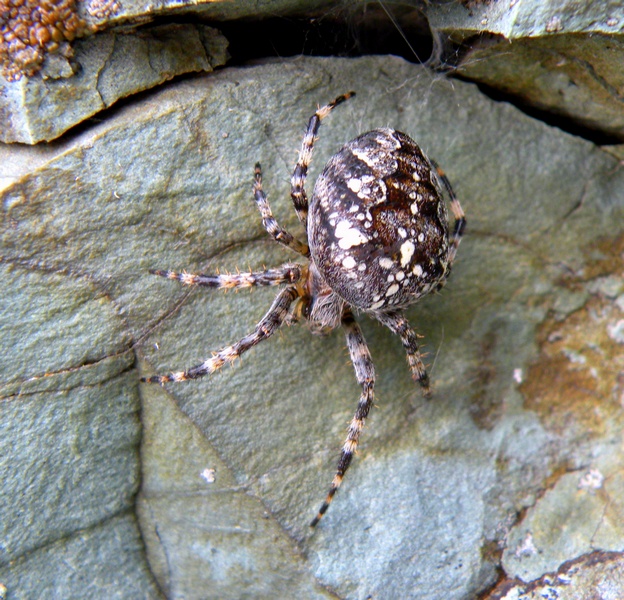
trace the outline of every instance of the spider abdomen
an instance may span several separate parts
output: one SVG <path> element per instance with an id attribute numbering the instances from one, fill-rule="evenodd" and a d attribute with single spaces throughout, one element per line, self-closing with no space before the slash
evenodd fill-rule
<path id="1" fill-rule="evenodd" d="M 371 131 L 352 140 L 330 159 L 316 183 L 308 214 L 308 237 L 311 259 L 329 287 L 348 303 L 365 311 L 389 311 L 407 306 L 443 283 L 449 272 L 449 231 L 447 211 L 440 183 L 430 162 L 412 139 L 404 133 L 386 128 Z"/>

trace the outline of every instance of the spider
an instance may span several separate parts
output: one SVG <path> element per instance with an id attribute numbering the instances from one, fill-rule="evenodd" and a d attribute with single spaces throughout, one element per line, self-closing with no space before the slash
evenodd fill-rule
<path id="1" fill-rule="evenodd" d="M 287 263 L 279 267 L 256 272 L 229 274 L 194 274 L 155 270 L 150 273 L 189 285 L 213 288 L 242 288 L 254 286 L 285 286 L 276 296 L 270 308 L 251 333 L 188 370 L 143 378 L 143 382 L 163 384 L 199 378 L 215 372 L 276 332 L 284 324 L 304 320 L 313 334 L 325 334 L 339 326 L 343 328 L 361 394 L 355 414 L 349 425 L 334 477 L 325 500 L 310 525 L 314 527 L 326 512 L 352 460 L 366 419 L 374 400 L 375 371 L 370 352 L 360 328 L 354 318 L 353 310 L 368 314 L 399 336 L 406 352 L 413 379 L 419 383 L 425 396 L 430 396 L 429 380 L 418 346 L 418 337 L 403 314 L 404 309 L 429 292 L 439 290 L 449 275 L 466 223 L 463 211 L 445 175 L 406 134 L 387 128 L 376 129 L 363 134 L 348 143 L 330 159 L 316 182 L 310 203 L 305 188 L 306 177 L 321 121 L 337 106 L 353 96 L 351 91 L 318 109 L 309 121 L 291 180 L 291 195 L 295 210 L 307 233 L 307 243 L 302 242 L 279 225 L 273 215 L 262 186 L 261 165 L 256 163 L 253 193 L 265 229 L 274 240 L 308 260 L 305 264 Z M 443 191 L 448 194 L 455 221 L 451 234 Z"/>

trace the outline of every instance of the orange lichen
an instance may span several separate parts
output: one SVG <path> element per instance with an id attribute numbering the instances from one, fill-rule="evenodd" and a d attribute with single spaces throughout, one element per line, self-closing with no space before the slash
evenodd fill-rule
<path id="1" fill-rule="evenodd" d="M 121 4 L 116 0 L 91 0 L 87 5 L 87 12 L 93 18 L 102 20 L 110 17 L 116 13 L 121 8 Z"/>
<path id="2" fill-rule="evenodd" d="M 61 51 L 67 56 L 71 55 L 70 42 L 84 31 L 85 24 L 78 14 L 76 0 L 0 0 L 0 70 L 7 80 L 14 81 L 24 76 L 31 76 L 39 71 L 47 54 Z"/>
<path id="3" fill-rule="evenodd" d="M 562 320 L 553 315 L 544 322 L 539 333 L 540 347 L 540 358 L 532 365 L 521 388 L 527 408 L 537 411 L 550 429 L 560 433 L 573 426 L 585 434 L 601 434 L 613 422 L 621 417 L 624 400 L 624 349 L 619 331 L 624 325 L 624 310 L 619 302 L 599 290 L 591 283 L 608 275 L 624 279 L 624 236 L 617 240 L 612 240 L 590 249 L 591 255 L 598 256 L 587 265 L 581 277 L 569 279 L 566 283 L 575 290 L 585 287 L 592 293 L 585 305 Z"/>

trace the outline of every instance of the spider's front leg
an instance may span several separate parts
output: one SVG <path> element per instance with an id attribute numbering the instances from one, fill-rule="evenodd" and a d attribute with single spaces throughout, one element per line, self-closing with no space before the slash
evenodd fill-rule
<path id="1" fill-rule="evenodd" d="M 209 359 L 185 371 L 176 372 L 166 375 L 158 375 L 146 378 L 141 378 L 142 382 L 163 384 L 167 382 L 176 382 L 199 378 L 215 372 L 227 363 L 231 363 L 254 346 L 272 336 L 289 317 L 289 311 L 291 304 L 301 295 L 296 286 L 292 285 L 280 291 L 269 310 L 255 328 L 253 332 L 247 335 L 237 342 L 218 351 Z"/>
<path id="2" fill-rule="evenodd" d="M 305 189 L 305 182 L 307 175 L 308 168 L 311 162 L 313 150 L 322 119 L 328 116 L 333 109 L 356 94 L 352 91 L 338 97 L 328 104 L 319 108 L 309 120 L 306 132 L 303 139 L 299 157 L 294 169 L 291 179 L 291 197 L 299 219 L 307 230 L 308 199 Z"/>
<path id="3" fill-rule="evenodd" d="M 343 315 L 342 322 L 346 337 L 349 354 L 355 370 L 357 380 L 362 389 L 356 412 L 348 428 L 347 438 L 344 443 L 334 478 L 327 496 L 318 513 L 311 523 L 311 527 L 316 526 L 328 508 L 335 494 L 342 482 L 344 475 L 347 470 L 356 451 L 361 432 L 374 400 L 375 371 L 370 352 L 360 328 L 356 322 L 351 311 L 347 310 Z"/>

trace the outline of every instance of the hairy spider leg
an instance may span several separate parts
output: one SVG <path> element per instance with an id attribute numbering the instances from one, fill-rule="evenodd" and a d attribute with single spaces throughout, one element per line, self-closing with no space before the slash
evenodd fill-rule
<path id="1" fill-rule="evenodd" d="M 402 312 L 393 312 L 391 313 L 375 313 L 373 316 L 393 333 L 399 336 L 407 355 L 408 362 L 412 375 L 413 380 L 419 383 L 425 397 L 429 397 L 431 394 L 429 378 L 419 350 L 418 336 L 412 328 Z"/>
<path id="2" fill-rule="evenodd" d="M 454 229 L 451 238 L 451 244 L 449 250 L 448 263 L 450 267 L 454 261 L 458 248 L 466 226 L 466 221 L 464 212 L 456 195 L 444 171 L 433 161 L 431 161 L 436 170 L 438 176 L 448 193 L 450 198 L 450 204 L 455 220 Z"/>
<path id="3" fill-rule="evenodd" d="M 149 270 L 151 274 L 174 280 L 178 280 L 185 285 L 227 289 L 234 289 L 265 286 L 272 286 L 286 284 L 295 284 L 301 280 L 303 269 L 299 264 L 285 264 L 276 268 L 253 272 L 213 274 L 193 274 L 184 272 L 180 273 L 169 270 Z"/>
<path id="4" fill-rule="evenodd" d="M 357 380 L 362 388 L 361 396 L 354 416 L 348 428 L 347 436 L 342 449 L 336 472 L 327 496 L 310 526 L 315 527 L 327 510 L 335 494 L 339 487 L 356 451 L 361 432 L 374 400 L 375 371 L 370 352 L 360 328 L 353 316 L 351 310 L 347 309 L 344 313 L 342 319 L 342 325 L 345 332 L 349 354 L 355 370 Z"/>
<path id="5" fill-rule="evenodd" d="M 262 187 L 262 173 L 260 163 L 256 163 L 255 167 L 253 188 L 255 201 L 258 208 L 261 214 L 263 226 L 267 232 L 274 240 L 290 249 L 306 257 L 309 257 L 309 249 L 307 245 L 301 242 L 278 224 L 273 215 L 265 193 Z"/>
<path id="6" fill-rule="evenodd" d="M 247 335 L 237 342 L 218 351 L 209 359 L 185 371 L 172 373 L 168 375 L 159 375 L 140 379 L 144 382 L 163 384 L 167 382 L 178 382 L 191 379 L 196 379 L 215 372 L 228 363 L 232 362 L 257 344 L 272 336 L 289 317 L 289 309 L 292 303 L 301 295 L 295 286 L 288 286 L 279 292 L 269 310 L 257 325 L 252 333 Z"/>
<path id="7" fill-rule="evenodd" d="M 296 211 L 300 221 L 307 230 L 308 198 L 304 187 L 308 168 L 311 162 L 314 144 L 316 140 L 321 121 L 338 105 L 354 96 L 355 92 L 351 91 L 338 97 L 328 104 L 318 109 L 315 113 L 309 120 L 306 132 L 303 138 L 298 160 L 295 166 L 291 180 L 291 197 Z"/>

